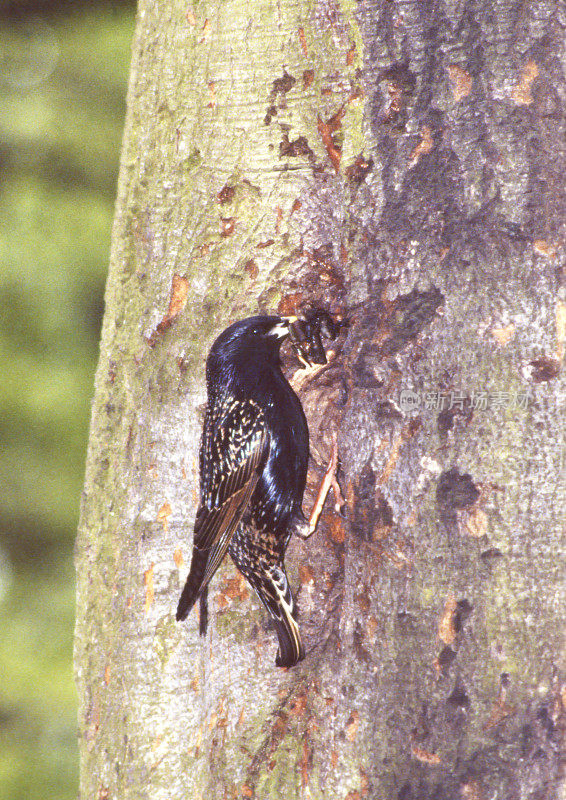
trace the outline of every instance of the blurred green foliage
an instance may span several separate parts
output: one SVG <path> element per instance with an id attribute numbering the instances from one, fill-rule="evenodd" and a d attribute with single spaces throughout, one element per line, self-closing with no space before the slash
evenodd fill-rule
<path id="1" fill-rule="evenodd" d="M 76 697 L 72 671 L 72 645 L 74 618 L 74 573 L 72 553 L 84 467 L 90 408 L 102 310 L 135 9 L 132 3 L 53 4 L 27 3 L 14 15 L 15 3 L 0 5 L 0 449 L 0 793 L 2 800 L 65 800 L 76 797 L 78 777 Z"/>

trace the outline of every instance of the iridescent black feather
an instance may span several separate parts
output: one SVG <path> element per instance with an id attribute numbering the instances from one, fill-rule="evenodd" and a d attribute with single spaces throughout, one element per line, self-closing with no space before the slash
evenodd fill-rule
<path id="1" fill-rule="evenodd" d="M 307 472 L 309 449 L 308 427 L 300 402 L 281 372 L 279 356 L 280 345 L 289 332 L 290 320 L 275 316 L 257 316 L 235 323 L 220 335 L 211 348 L 207 361 L 206 373 L 208 400 L 200 453 L 200 504 L 196 516 L 191 568 L 177 608 L 176 620 L 184 619 L 200 597 L 201 633 L 206 631 L 208 584 L 227 552 L 254 589 L 274 621 L 279 640 L 276 665 L 289 667 L 305 657 L 296 619 L 296 613 L 284 566 L 285 551 L 292 532 L 306 525 L 301 508 Z"/>

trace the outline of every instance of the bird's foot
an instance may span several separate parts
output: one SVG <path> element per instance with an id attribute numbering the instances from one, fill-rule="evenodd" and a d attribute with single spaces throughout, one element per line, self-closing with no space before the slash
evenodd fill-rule
<path id="1" fill-rule="evenodd" d="M 308 520 L 298 518 L 294 524 L 292 530 L 293 533 L 301 538 L 305 539 L 309 538 L 316 529 L 325 502 L 329 492 L 332 488 L 335 500 L 335 511 L 343 516 L 345 505 L 345 501 L 343 496 L 337 479 L 338 459 L 338 454 L 337 435 L 335 434 L 333 438 L 330 460 L 319 488 L 315 502 Z"/>
<path id="2" fill-rule="evenodd" d="M 302 539 L 307 539 L 314 532 L 315 528 L 311 528 L 311 523 L 303 516 L 302 511 L 300 516 L 295 516 L 292 520 L 289 527 L 290 533 Z"/>

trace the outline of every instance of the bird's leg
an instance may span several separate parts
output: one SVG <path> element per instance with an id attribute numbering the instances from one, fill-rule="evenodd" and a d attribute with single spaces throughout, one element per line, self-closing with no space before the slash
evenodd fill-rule
<path id="1" fill-rule="evenodd" d="M 336 475 L 338 464 L 338 455 L 337 434 L 333 437 L 330 460 L 317 494 L 309 519 L 295 519 L 292 528 L 292 533 L 304 539 L 309 538 L 316 529 L 320 515 L 330 489 L 333 489 L 335 500 L 335 509 L 337 513 L 341 513 L 345 503 Z"/>

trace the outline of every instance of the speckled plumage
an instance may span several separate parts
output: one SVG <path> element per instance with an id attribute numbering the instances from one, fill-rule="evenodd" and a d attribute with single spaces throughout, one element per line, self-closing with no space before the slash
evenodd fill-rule
<path id="1" fill-rule="evenodd" d="M 259 316 L 237 322 L 222 333 L 214 343 L 208 356 L 206 371 L 208 400 L 200 451 L 200 504 L 196 516 L 191 568 L 177 608 L 177 620 L 184 619 L 200 597 L 201 633 L 206 632 L 208 583 L 227 552 L 251 585 L 274 620 L 279 640 L 277 666 L 292 666 L 305 656 L 296 620 L 296 613 L 284 566 L 284 555 L 291 533 L 305 525 L 301 507 L 307 472 L 309 448 L 308 428 L 301 404 L 280 370 L 279 347 L 289 331 L 289 321 L 275 316 Z"/>

